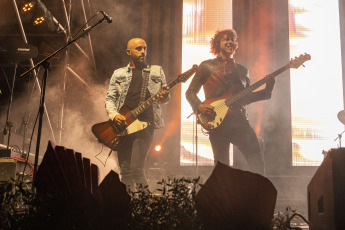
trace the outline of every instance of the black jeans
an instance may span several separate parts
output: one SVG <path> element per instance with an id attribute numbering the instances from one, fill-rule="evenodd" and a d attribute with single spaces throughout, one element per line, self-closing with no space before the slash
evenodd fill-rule
<path id="1" fill-rule="evenodd" d="M 143 130 L 137 132 L 124 137 L 121 141 L 118 152 L 117 151 L 120 169 L 121 181 L 127 185 L 133 192 L 134 188 L 134 181 L 137 187 L 140 183 L 144 186 L 148 185 L 145 174 L 144 169 L 146 162 L 147 155 L 152 143 L 154 131 L 153 127 L 150 125 Z"/>
<path id="2" fill-rule="evenodd" d="M 220 126 L 214 130 L 210 132 L 209 138 L 211 143 L 215 159 L 215 163 L 218 161 L 227 165 L 229 165 L 229 148 L 231 143 L 238 147 L 246 159 L 251 171 L 259 174 L 264 175 L 264 164 L 263 159 L 261 155 L 261 149 L 256 135 L 254 131 L 251 127 L 248 120 L 240 114 L 235 114 L 231 116 L 226 116 L 224 120 Z"/>

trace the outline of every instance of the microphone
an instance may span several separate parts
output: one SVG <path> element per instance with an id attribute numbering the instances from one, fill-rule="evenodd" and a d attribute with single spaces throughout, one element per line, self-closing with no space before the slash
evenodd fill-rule
<path id="1" fill-rule="evenodd" d="M 104 11 L 100 11 L 104 16 L 104 17 L 108 23 L 112 23 L 113 20 L 111 16 L 110 18 Z"/>

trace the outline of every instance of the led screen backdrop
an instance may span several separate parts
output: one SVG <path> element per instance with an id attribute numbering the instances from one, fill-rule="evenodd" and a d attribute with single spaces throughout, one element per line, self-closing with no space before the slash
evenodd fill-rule
<path id="1" fill-rule="evenodd" d="M 232 0 L 184 0 L 183 7 L 183 27 L 182 60 L 182 72 L 191 68 L 193 64 L 199 64 L 203 61 L 215 57 L 210 52 L 210 41 L 216 30 L 227 28 L 232 28 Z M 185 93 L 190 83 L 191 79 L 182 85 L 181 118 L 181 138 L 180 163 L 184 166 L 191 166 L 196 164 L 196 151 L 198 154 L 198 165 L 214 165 L 213 153 L 207 136 L 203 134 L 199 124 L 197 130 L 198 140 L 198 149 L 196 149 L 195 140 L 196 129 L 195 126 L 195 117 L 193 116 L 187 119 L 187 117 L 193 112 L 188 102 L 185 97 Z M 200 99 L 204 100 L 202 89 L 199 94 Z M 232 147 L 229 153 L 232 165 Z"/>
<path id="2" fill-rule="evenodd" d="M 337 113 L 343 109 L 343 99 L 340 37 L 338 0 L 289 0 L 289 24 L 290 56 L 293 57 L 305 52 L 311 54 L 311 60 L 305 63 L 306 68 L 292 69 L 291 74 L 292 148 L 292 166 L 316 166 L 320 164 L 323 158 L 322 150 L 328 150 L 333 147 L 338 147 L 339 142 L 333 140 L 345 129 L 337 118 Z"/>
<path id="3" fill-rule="evenodd" d="M 338 134 L 343 131 L 344 127 L 337 118 L 337 113 L 343 109 L 343 99 L 340 40 L 338 0 L 289 0 L 289 30 L 290 54 L 292 58 L 306 52 L 311 55 L 311 60 L 305 63 L 306 68 L 291 69 L 291 83 L 290 88 L 291 92 L 292 166 L 316 166 L 320 164 L 323 158 L 322 151 L 339 146 L 339 141 L 334 141 Z M 224 28 L 232 28 L 232 0 L 184 0 L 183 9 L 183 60 L 182 71 L 189 69 L 194 64 L 200 64 L 203 60 L 214 58 L 209 49 L 210 40 L 216 30 Z M 198 149 L 196 150 L 195 137 L 196 130 L 194 116 L 187 118 L 192 112 L 191 108 L 185 97 L 185 92 L 191 80 L 182 85 L 181 120 L 181 142 L 180 159 L 181 165 L 190 166 L 196 164 L 196 152 L 198 152 L 198 165 L 214 165 L 211 147 L 209 143 L 208 136 L 204 135 L 198 124 Z M 231 146 L 230 151 L 230 165 L 233 159 L 232 155 L 233 151 Z M 203 94 L 202 89 L 198 96 L 203 100 Z"/>

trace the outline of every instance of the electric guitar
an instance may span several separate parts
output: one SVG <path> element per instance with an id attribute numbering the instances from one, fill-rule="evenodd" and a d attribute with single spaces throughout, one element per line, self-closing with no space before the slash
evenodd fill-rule
<path id="1" fill-rule="evenodd" d="M 122 137 L 127 135 L 144 129 L 148 126 L 148 122 L 142 122 L 136 118 L 149 107 L 154 102 L 160 98 L 159 94 L 162 90 L 156 94 L 152 96 L 144 102 L 139 104 L 137 108 L 130 110 L 127 106 L 123 106 L 120 110 L 119 113 L 125 117 L 126 127 L 116 125 L 114 121 L 110 120 L 92 125 L 92 131 L 98 140 L 100 142 L 104 144 L 113 150 L 117 150 L 117 149 Z M 199 65 L 193 65 L 193 67 L 187 71 L 179 75 L 176 79 L 169 83 L 165 89 L 169 91 L 172 88 L 176 85 L 181 82 L 186 82 L 196 71 Z"/>
<path id="2" fill-rule="evenodd" d="M 308 54 L 301 54 L 300 56 L 290 60 L 288 64 L 284 66 L 272 73 L 266 76 L 249 87 L 233 95 L 232 96 L 230 91 L 221 96 L 216 98 L 210 98 L 204 101 L 203 104 L 209 104 L 214 107 L 215 116 L 211 118 L 200 113 L 197 114 L 197 119 L 201 126 L 208 131 L 211 131 L 220 126 L 223 121 L 225 116 L 231 112 L 230 106 L 236 102 L 264 84 L 271 79 L 275 77 L 286 70 L 290 68 L 299 68 L 306 61 L 311 59 L 311 56 Z"/>

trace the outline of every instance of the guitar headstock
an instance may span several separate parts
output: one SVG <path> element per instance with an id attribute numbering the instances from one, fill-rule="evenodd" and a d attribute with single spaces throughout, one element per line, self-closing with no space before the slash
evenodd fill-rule
<path id="1" fill-rule="evenodd" d="M 298 57 L 293 58 L 295 59 L 291 59 L 289 63 L 291 69 L 292 68 L 297 68 L 295 69 L 299 68 L 302 64 L 304 67 L 303 63 L 311 59 L 311 56 L 309 54 L 305 53 L 306 54 L 302 54 Z"/>
<path id="2" fill-rule="evenodd" d="M 194 64 L 192 68 L 183 73 L 179 75 L 178 74 L 177 80 L 178 82 L 182 82 L 184 83 L 195 73 L 198 68 L 198 65 Z"/>

